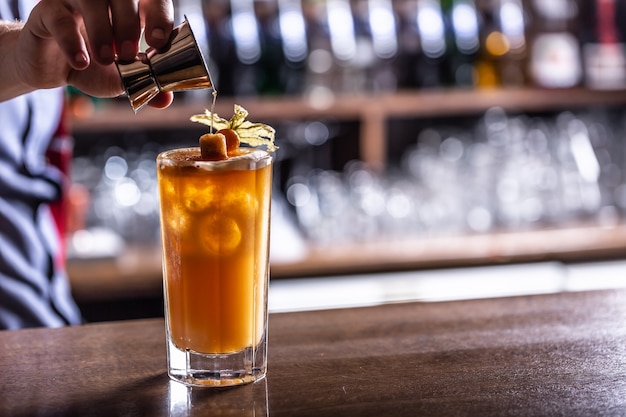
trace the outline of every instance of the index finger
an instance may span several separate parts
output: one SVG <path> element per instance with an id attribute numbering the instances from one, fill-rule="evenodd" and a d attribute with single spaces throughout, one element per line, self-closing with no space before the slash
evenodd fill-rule
<path id="1" fill-rule="evenodd" d="M 109 0 L 110 13 L 116 53 L 121 61 L 133 61 L 137 55 L 139 47 L 139 40 L 141 33 L 140 21 L 137 4 L 136 0 Z"/>
<path id="2" fill-rule="evenodd" d="M 110 21 L 109 6 L 108 1 L 70 0 L 66 2 L 75 10 L 81 14 L 92 54 L 96 61 L 103 65 L 111 64 L 114 60 L 113 33 Z"/>
<path id="3" fill-rule="evenodd" d="M 172 0 L 140 0 L 139 5 L 139 13 L 145 26 L 145 30 L 144 34 L 146 41 L 150 46 L 158 49 L 166 45 L 168 41 L 174 26 L 173 21 L 174 10 Z"/>

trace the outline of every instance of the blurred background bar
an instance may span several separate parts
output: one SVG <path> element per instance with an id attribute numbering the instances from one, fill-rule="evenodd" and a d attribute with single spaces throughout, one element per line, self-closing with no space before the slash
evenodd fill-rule
<path id="1" fill-rule="evenodd" d="M 216 111 L 228 119 L 236 102 L 249 110 L 251 120 L 272 124 L 277 131 L 271 259 L 273 281 L 333 276 L 338 283 L 348 275 L 407 273 L 442 269 L 537 262 L 564 263 L 622 259 L 626 253 L 626 113 L 625 1 L 607 0 L 177 0 L 177 22 L 187 16 L 205 56 L 218 92 Z M 206 127 L 190 123 L 189 117 L 211 107 L 211 91 L 180 92 L 170 110 L 145 109 L 135 116 L 125 100 L 92 100 L 70 89 L 70 113 L 75 141 L 72 233 L 68 235 L 69 270 L 77 299 L 95 320 L 106 303 L 115 303 L 123 316 L 161 314 L 161 276 L 155 158 L 165 148 L 195 145 Z"/>

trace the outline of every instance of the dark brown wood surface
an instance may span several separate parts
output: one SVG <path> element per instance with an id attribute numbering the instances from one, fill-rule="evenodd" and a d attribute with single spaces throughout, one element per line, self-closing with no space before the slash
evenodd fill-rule
<path id="1" fill-rule="evenodd" d="M 0 332 L 0 416 L 260 416 L 609 416 L 626 415 L 626 291 L 601 291 L 453 302 L 398 304 L 366 308 L 270 315 L 270 346 L 268 378 L 256 384 L 227 390 L 189 389 L 168 380 L 165 371 L 164 323 L 160 319 L 87 325 L 73 328 L 24 330 Z"/>

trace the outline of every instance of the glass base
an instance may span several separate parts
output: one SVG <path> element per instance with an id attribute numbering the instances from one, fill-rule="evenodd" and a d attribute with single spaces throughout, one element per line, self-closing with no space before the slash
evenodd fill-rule
<path id="1" fill-rule="evenodd" d="M 266 376 L 267 362 L 266 356 L 267 346 L 265 338 L 260 342 L 256 347 L 249 347 L 237 352 L 226 354 L 204 354 L 180 349 L 169 340 L 167 348 L 168 354 L 168 375 L 174 380 L 190 386 L 201 386 L 224 387 L 246 384 L 262 379 Z"/>

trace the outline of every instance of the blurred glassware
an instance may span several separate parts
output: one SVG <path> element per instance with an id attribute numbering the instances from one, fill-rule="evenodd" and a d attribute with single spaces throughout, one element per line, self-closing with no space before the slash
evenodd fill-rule
<path id="1" fill-rule="evenodd" d="M 585 223 L 609 227 L 616 225 L 626 212 L 626 189 L 624 177 L 625 146 L 619 139 L 624 123 L 611 121 L 607 113 L 599 112 L 576 114 L 566 111 L 553 116 L 509 115 L 500 108 L 492 108 L 477 121 L 472 129 L 446 127 L 429 127 L 419 132 L 415 144 L 406 150 L 400 169 L 377 173 L 358 160 L 348 163 L 342 171 L 311 169 L 291 178 L 286 188 L 286 199 L 294 210 L 299 226 L 311 244 L 318 245 L 409 239 L 431 236 L 458 235 L 574 226 Z"/>

